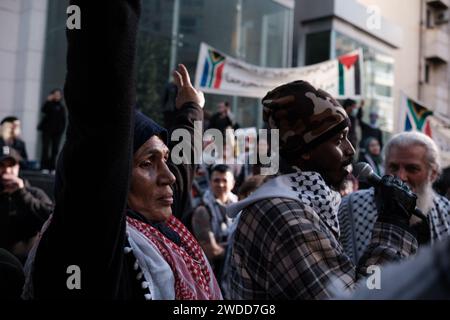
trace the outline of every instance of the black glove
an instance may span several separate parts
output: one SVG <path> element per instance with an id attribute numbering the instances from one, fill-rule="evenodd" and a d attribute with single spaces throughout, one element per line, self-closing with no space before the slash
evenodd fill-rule
<path id="1" fill-rule="evenodd" d="M 417 196 L 413 193 L 407 185 L 399 179 L 388 175 L 382 178 L 380 183 L 375 190 L 375 199 L 378 212 L 378 221 L 381 222 L 390 223 L 401 227 L 412 233 L 412 231 L 409 225 L 412 214 L 415 212 Z"/>
<path id="2" fill-rule="evenodd" d="M 425 245 L 429 243 L 431 239 L 431 234 L 430 230 L 429 221 L 427 217 L 418 209 L 416 209 L 414 215 L 420 219 L 420 221 L 412 224 L 411 227 L 414 231 L 416 234 L 419 245 Z"/>

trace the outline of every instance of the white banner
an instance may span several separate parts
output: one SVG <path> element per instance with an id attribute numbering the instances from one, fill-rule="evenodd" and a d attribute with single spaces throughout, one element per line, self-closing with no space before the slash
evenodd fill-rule
<path id="1" fill-rule="evenodd" d="M 358 50 L 336 59 L 305 67 L 295 68 L 268 68 L 252 65 L 226 55 L 202 42 L 200 48 L 196 72 L 195 87 L 207 93 L 226 95 L 233 95 L 245 97 L 261 98 L 265 96 L 267 92 L 282 84 L 298 80 L 304 80 L 309 82 L 317 88 L 323 89 L 336 98 L 354 98 L 358 99 L 361 95 L 362 82 L 362 50 Z"/>

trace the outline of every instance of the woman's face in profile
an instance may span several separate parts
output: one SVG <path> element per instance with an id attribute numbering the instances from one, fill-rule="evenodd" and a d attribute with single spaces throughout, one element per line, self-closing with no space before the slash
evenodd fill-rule
<path id="1" fill-rule="evenodd" d="M 373 139 L 369 144 L 368 148 L 370 153 L 371 154 L 376 156 L 380 155 L 381 150 L 379 142 L 375 139 Z"/>

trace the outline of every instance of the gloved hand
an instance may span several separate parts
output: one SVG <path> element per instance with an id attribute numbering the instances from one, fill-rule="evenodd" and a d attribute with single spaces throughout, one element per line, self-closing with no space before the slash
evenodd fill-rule
<path id="1" fill-rule="evenodd" d="M 417 196 L 413 193 L 407 185 L 399 179 L 392 176 L 387 175 L 382 178 L 380 183 L 375 190 L 375 199 L 378 212 L 378 221 L 389 223 L 399 226 L 411 232 L 409 225 L 412 214 L 415 212 Z"/>
<path id="2" fill-rule="evenodd" d="M 416 209 L 414 215 L 419 219 L 415 219 L 414 218 L 415 222 L 412 222 L 411 227 L 414 231 L 416 235 L 419 245 L 425 245 L 429 243 L 431 239 L 431 234 L 430 230 L 429 221 L 427 217 L 418 209 Z"/>

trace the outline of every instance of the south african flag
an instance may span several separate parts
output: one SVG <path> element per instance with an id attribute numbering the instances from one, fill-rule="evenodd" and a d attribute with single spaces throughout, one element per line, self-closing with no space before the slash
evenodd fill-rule
<path id="1" fill-rule="evenodd" d="M 432 132 L 430 124 L 430 118 L 433 114 L 433 112 L 416 101 L 410 98 L 403 94 L 402 97 L 402 109 L 405 114 L 403 115 L 404 119 L 404 124 L 403 131 L 418 131 L 422 132 L 431 137 L 432 137 Z"/>
<path id="2" fill-rule="evenodd" d="M 208 54 L 204 62 L 203 74 L 201 76 L 201 81 L 200 83 L 201 87 L 212 88 L 219 89 L 222 81 L 223 70 L 225 63 L 226 57 L 216 51 L 212 49 L 208 49 Z"/>

